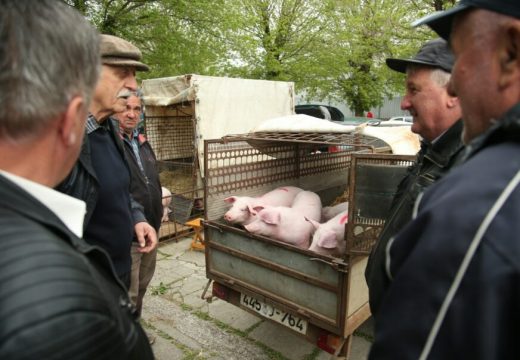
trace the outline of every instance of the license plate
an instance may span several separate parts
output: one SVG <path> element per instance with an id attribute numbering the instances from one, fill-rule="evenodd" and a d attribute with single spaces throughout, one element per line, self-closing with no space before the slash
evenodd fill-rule
<path id="1" fill-rule="evenodd" d="M 307 321 L 296 316 L 281 310 L 271 305 L 265 303 L 255 298 L 245 294 L 241 293 L 240 301 L 242 305 L 248 308 L 253 310 L 264 317 L 268 318 L 288 327 L 293 330 L 305 335 L 307 330 Z"/>

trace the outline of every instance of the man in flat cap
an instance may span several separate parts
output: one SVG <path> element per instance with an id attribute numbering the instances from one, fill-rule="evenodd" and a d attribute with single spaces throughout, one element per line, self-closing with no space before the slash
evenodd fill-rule
<path id="1" fill-rule="evenodd" d="M 0 0 L 0 180 L 0 241 L 2 248 L 0 255 L 1 290 L 0 303 L 0 359 L 154 359 L 145 335 L 134 314 L 125 288 L 118 280 L 106 252 L 81 240 L 86 203 L 51 189 L 65 178 L 76 162 L 80 150 L 88 108 L 100 72 L 99 35 L 80 13 L 62 2 L 54 0 Z"/>
<path id="2" fill-rule="evenodd" d="M 69 176 L 58 186 L 60 191 L 85 201 L 87 205 L 84 239 L 92 245 L 98 245 L 107 251 L 111 258 L 119 278 L 128 289 L 130 284 L 131 264 L 131 246 L 134 235 L 139 244 L 141 252 L 150 252 L 157 247 L 157 235 L 153 227 L 147 223 L 142 206 L 135 201 L 130 194 L 131 177 L 119 131 L 119 123 L 109 117 L 126 109 L 126 98 L 137 89 L 135 74 L 136 70 L 148 71 L 148 66 L 141 62 L 141 53 L 137 47 L 127 41 L 115 36 L 101 34 L 101 56 L 102 68 L 100 78 L 95 89 L 87 121 L 84 142 L 79 159 Z"/>
<path id="3" fill-rule="evenodd" d="M 408 173 L 399 185 L 382 232 L 370 256 L 365 274 L 369 290 L 369 301 L 372 314 L 376 316 L 381 301 L 390 281 L 385 271 L 385 250 L 388 243 L 412 218 L 413 206 L 419 194 L 426 188 L 446 174 L 455 164 L 457 159 L 462 153 L 461 134 L 462 130 L 461 111 L 457 97 L 449 95 L 447 88 L 454 59 L 446 41 L 442 39 L 435 39 L 425 43 L 413 59 L 387 59 L 386 63 L 391 69 L 406 74 L 406 93 L 401 103 L 401 109 L 409 111 L 413 118 L 411 130 L 422 137 L 422 145 L 415 165 L 408 169 Z"/>
<path id="4" fill-rule="evenodd" d="M 520 2 L 516 0 L 464 0 L 452 9 L 418 21 L 430 26 L 449 42 L 456 58 L 448 91 L 458 96 L 462 107 L 464 127 L 463 138 L 467 145 L 464 162 L 428 190 L 417 205 L 418 210 L 414 220 L 395 239 L 387 251 L 388 272 L 393 281 L 382 303 L 376 325 L 375 342 L 370 354 L 370 359 L 520 359 L 520 221 L 520 39 Z"/>

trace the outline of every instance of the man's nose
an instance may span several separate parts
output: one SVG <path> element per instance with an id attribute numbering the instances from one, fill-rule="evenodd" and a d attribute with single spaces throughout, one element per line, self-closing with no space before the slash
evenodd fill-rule
<path id="1" fill-rule="evenodd" d="M 411 101 L 409 99 L 408 95 L 405 95 L 402 100 L 400 104 L 401 111 L 402 110 L 406 110 L 410 108 L 411 106 Z"/>

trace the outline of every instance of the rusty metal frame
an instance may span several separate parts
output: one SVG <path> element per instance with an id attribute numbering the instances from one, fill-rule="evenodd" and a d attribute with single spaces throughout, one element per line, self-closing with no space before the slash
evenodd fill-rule
<path id="1" fill-rule="evenodd" d="M 351 164 L 349 184 L 349 224 L 346 231 L 347 251 L 347 255 L 369 255 L 374 244 L 384 226 L 386 218 L 369 218 L 360 216 L 358 208 L 355 199 L 357 191 L 357 170 L 359 165 L 392 166 L 407 167 L 412 166 L 416 159 L 416 156 L 406 155 L 380 154 L 353 154 Z"/>

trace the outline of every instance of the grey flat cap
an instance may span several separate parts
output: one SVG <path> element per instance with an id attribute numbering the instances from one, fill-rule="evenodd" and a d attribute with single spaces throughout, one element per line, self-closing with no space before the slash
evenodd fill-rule
<path id="1" fill-rule="evenodd" d="M 115 66 L 133 66 L 137 70 L 144 71 L 148 71 L 149 67 L 145 63 L 140 62 L 142 55 L 141 51 L 136 46 L 121 38 L 115 36 L 102 34 L 101 37 L 101 49 L 102 63 L 106 65 Z"/>

